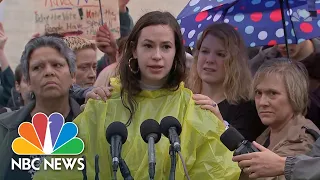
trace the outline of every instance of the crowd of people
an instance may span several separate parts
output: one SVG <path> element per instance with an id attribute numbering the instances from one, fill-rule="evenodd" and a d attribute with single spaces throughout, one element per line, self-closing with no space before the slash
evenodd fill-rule
<path id="1" fill-rule="evenodd" d="M 320 179 L 320 172 L 316 169 L 320 164 L 320 60 L 320 40 L 316 38 L 305 41 L 299 44 L 284 46 L 262 47 L 253 56 L 236 29 L 227 23 L 215 23 L 207 27 L 192 50 L 184 46 L 180 27 L 174 16 L 167 12 L 154 11 L 144 14 L 134 25 L 127 6 L 128 0 L 119 0 L 119 9 L 121 36 L 118 40 L 114 38 L 107 25 L 103 25 L 98 29 L 95 41 L 76 36 L 64 37 L 58 34 L 35 34 L 26 45 L 14 73 L 3 50 L 8 39 L 0 23 L 0 63 L 1 67 L 0 106 L 0 180 L 31 179 L 40 180 L 83 179 L 83 174 L 78 171 L 35 171 L 11 170 L 11 158 L 17 160 L 22 157 L 31 159 L 35 156 L 23 156 L 15 154 L 11 148 L 12 141 L 19 136 L 18 127 L 22 122 L 32 122 L 32 116 L 39 112 L 49 115 L 57 111 L 64 116 L 66 122 L 73 122 L 78 126 L 79 132 L 78 137 L 84 141 L 85 149 L 81 155 L 86 157 L 86 168 L 88 176 L 93 180 L 95 172 L 95 156 L 99 155 L 100 176 L 104 179 L 112 178 L 110 150 L 105 137 L 106 128 L 114 121 L 120 121 L 127 125 L 128 138 L 122 149 L 121 155 L 129 167 L 134 179 L 148 179 L 148 149 L 140 134 L 140 124 L 147 119 L 154 119 L 159 122 L 165 116 L 175 116 L 182 124 L 181 143 L 182 153 L 191 179 L 226 179 L 230 180 L 245 179 Z M 219 140 L 221 135 L 228 127 L 233 127 L 261 151 L 233 157 L 233 153 Z M 169 141 L 163 138 L 156 146 L 157 163 L 156 168 L 156 179 L 167 179 L 170 172 Z M 185 179 L 183 164 L 177 163 L 176 179 Z M 97 48 L 105 54 L 101 59 L 97 61 Z M 286 58 L 289 51 L 290 59 Z"/>

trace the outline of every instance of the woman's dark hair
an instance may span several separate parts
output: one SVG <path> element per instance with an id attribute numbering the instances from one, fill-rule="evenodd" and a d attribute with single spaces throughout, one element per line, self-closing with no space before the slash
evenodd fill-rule
<path id="1" fill-rule="evenodd" d="M 119 38 L 116 42 L 118 47 L 118 51 L 120 55 L 121 54 L 124 52 L 126 42 L 128 37 L 123 37 Z"/>
<path id="2" fill-rule="evenodd" d="M 162 25 L 168 25 L 174 32 L 176 52 L 171 70 L 168 76 L 167 81 L 163 87 L 163 88 L 174 89 L 179 87 L 180 82 L 184 80 L 185 77 L 186 65 L 185 66 L 186 61 L 185 50 L 183 44 L 183 40 L 179 25 L 177 21 L 173 15 L 168 12 L 153 11 L 145 14 L 139 19 L 133 28 L 127 40 L 125 45 L 122 59 L 120 60 L 120 64 L 119 68 L 121 84 L 121 99 L 123 104 L 130 112 L 130 117 L 127 123 L 127 127 L 131 124 L 133 113 L 134 115 L 136 103 L 134 99 L 134 96 L 141 92 L 140 84 L 139 81 L 141 77 L 140 71 L 135 74 L 129 70 L 129 59 L 133 57 L 133 52 L 136 48 L 142 29 L 149 26 Z M 138 68 L 138 64 L 135 60 L 133 64 L 131 61 L 131 67 L 134 69 Z"/>

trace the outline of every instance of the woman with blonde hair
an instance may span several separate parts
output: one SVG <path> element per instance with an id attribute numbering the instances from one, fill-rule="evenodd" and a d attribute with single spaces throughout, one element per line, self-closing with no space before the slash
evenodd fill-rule
<path id="1" fill-rule="evenodd" d="M 236 128 L 247 140 L 254 140 L 260 135 L 264 128 L 257 114 L 253 101 L 250 101 L 250 89 L 252 77 L 247 63 L 248 59 L 244 43 L 240 35 L 231 25 L 224 23 L 216 23 L 218 24 L 213 24 L 206 28 L 198 41 L 195 51 L 195 59 L 188 78 L 187 85 L 193 92 L 199 94 L 194 96 L 195 102 L 204 106 L 202 107 L 212 111 L 217 114 L 222 114 L 217 116 L 228 122 L 232 126 Z M 211 104 L 213 106 L 208 106 L 207 104 Z"/>

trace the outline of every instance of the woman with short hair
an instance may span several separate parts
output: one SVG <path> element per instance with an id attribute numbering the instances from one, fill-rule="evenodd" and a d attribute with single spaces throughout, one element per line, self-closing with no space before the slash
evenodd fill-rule
<path id="1" fill-rule="evenodd" d="M 282 157 L 299 155 L 309 152 L 316 140 L 312 132 L 319 133 L 320 131 L 313 122 L 305 118 L 304 116 L 307 110 L 308 96 L 308 87 L 309 85 L 307 71 L 304 65 L 298 62 L 292 62 L 287 60 L 273 59 L 275 60 L 270 60 L 261 66 L 254 77 L 253 86 L 254 97 L 257 110 L 262 123 L 269 127 L 257 138 L 257 142 Z M 244 172 L 254 173 L 255 169 L 249 166 L 244 167 Z M 269 180 L 272 179 L 276 180 L 281 179 L 285 180 L 285 176 L 276 176 L 278 177 L 265 178 Z M 250 161 L 246 160 L 244 161 L 240 161 L 241 167 Z M 243 174 L 240 179 L 246 179 Z"/>

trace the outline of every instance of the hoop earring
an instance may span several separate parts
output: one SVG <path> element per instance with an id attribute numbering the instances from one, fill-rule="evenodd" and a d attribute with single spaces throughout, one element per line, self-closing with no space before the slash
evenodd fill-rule
<path id="1" fill-rule="evenodd" d="M 136 58 L 130 58 L 129 60 L 129 64 L 128 65 L 130 70 L 133 74 L 137 74 L 139 71 L 139 66 L 138 69 L 136 71 L 132 69 L 131 64 L 131 60 L 135 60 L 134 59 L 136 60 Z"/>

